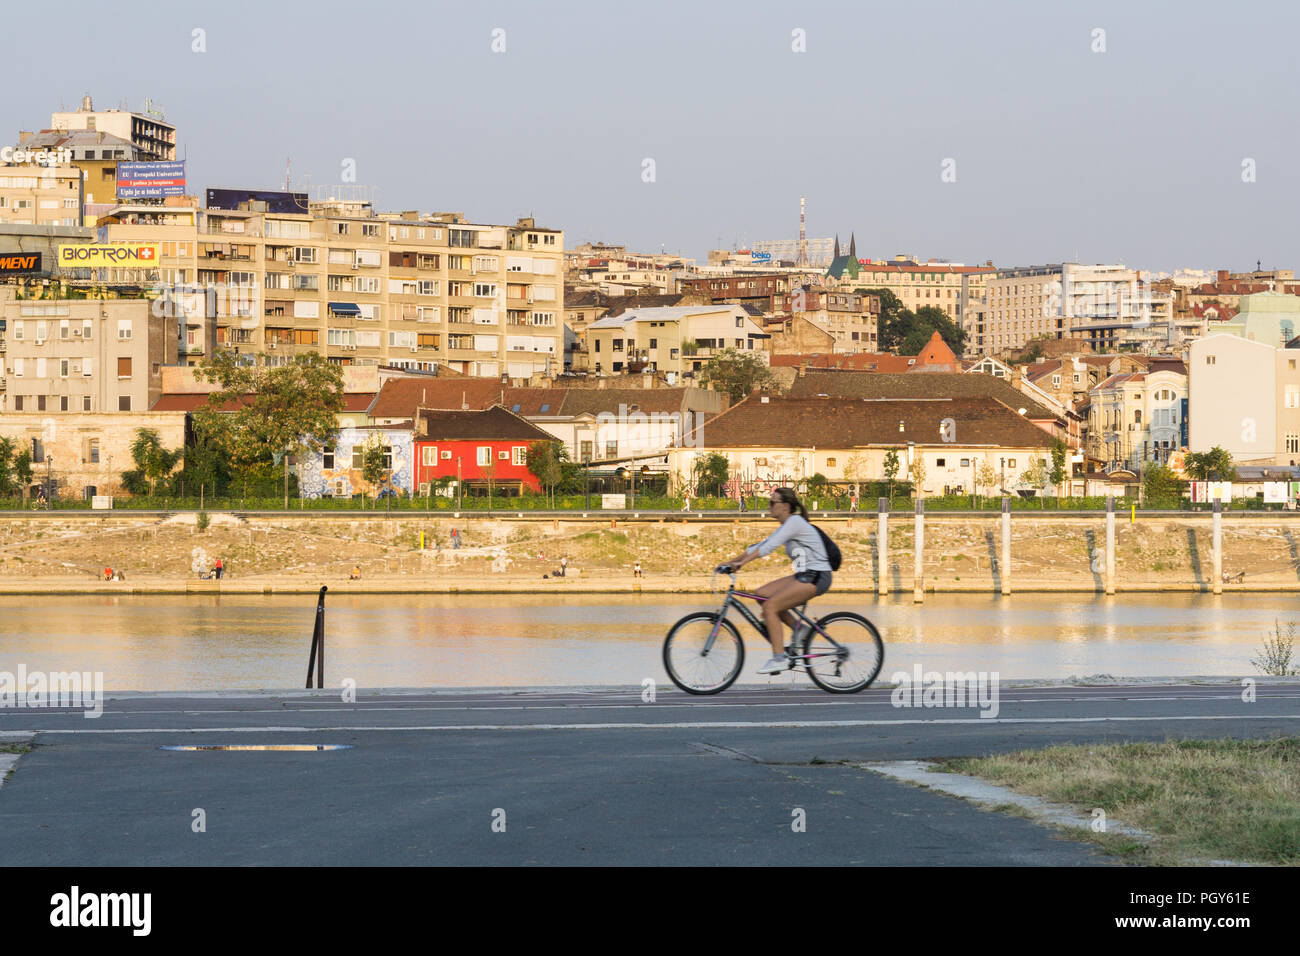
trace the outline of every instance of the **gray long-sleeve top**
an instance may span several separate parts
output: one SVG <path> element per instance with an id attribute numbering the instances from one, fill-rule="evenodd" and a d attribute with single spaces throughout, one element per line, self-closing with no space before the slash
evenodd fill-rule
<path id="1" fill-rule="evenodd" d="M 748 548 L 748 552 L 758 551 L 759 556 L 766 556 L 783 545 L 794 564 L 794 572 L 809 571 L 832 571 L 820 534 L 808 521 L 798 514 L 792 514 L 765 540 Z"/>

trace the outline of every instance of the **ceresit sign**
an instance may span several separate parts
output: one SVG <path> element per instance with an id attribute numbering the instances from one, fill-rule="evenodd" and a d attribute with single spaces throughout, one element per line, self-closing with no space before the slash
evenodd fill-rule
<path id="1" fill-rule="evenodd" d="M 156 265 L 159 257 L 159 243 L 129 243 L 87 244 L 61 244 L 58 248 L 58 262 L 62 268 L 76 268 L 109 266 Z"/>
<path id="2" fill-rule="evenodd" d="M 6 146 L 0 149 L 0 162 L 16 164 L 33 164 L 54 167 L 72 163 L 72 150 L 65 148 L 51 150 L 43 149 L 36 150 L 19 147 Z"/>

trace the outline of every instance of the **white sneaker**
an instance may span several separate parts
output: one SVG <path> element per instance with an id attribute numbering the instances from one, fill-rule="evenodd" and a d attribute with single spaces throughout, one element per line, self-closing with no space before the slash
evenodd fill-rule
<path id="1" fill-rule="evenodd" d="M 762 674 L 775 674 L 789 669 L 789 658 L 784 654 L 772 656 L 768 662 L 758 669 L 757 673 Z"/>

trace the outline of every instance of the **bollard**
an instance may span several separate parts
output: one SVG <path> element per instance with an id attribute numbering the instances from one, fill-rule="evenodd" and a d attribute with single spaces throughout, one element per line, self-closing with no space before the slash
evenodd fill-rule
<path id="1" fill-rule="evenodd" d="M 1106 562 L 1105 593 L 1112 596 L 1115 592 L 1115 524 L 1114 499 L 1111 495 L 1107 499 L 1106 522 Z"/>
<path id="2" fill-rule="evenodd" d="M 1002 546 L 1000 559 L 1001 571 L 1001 595 L 1011 595 L 1011 511 L 1009 498 L 1002 497 Z"/>
<path id="3" fill-rule="evenodd" d="M 1002 498 L 1002 553 L 997 562 L 1001 564 L 1002 578 L 1002 593 L 1011 594 L 1011 498 Z"/>
<path id="4" fill-rule="evenodd" d="M 915 503 L 914 530 L 914 589 L 913 600 L 918 603 L 924 601 L 924 499 L 918 498 Z"/>
<path id="5" fill-rule="evenodd" d="M 1213 573 L 1213 593 L 1217 595 L 1222 594 L 1223 574 L 1222 520 L 1222 502 L 1221 498 L 1215 498 L 1213 505 L 1212 549 Z"/>
<path id="6" fill-rule="evenodd" d="M 319 593 L 315 622 L 308 667 L 306 689 L 312 689 L 312 673 L 314 665 L 316 672 L 316 685 L 317 689 L 323 689 L 324 661 L 324 603 L 327 586 L 322 586 Z"/>
<path id="7" fill-rule="evenodd" d="M 878 505 L 877 562 L 878 566 L 878 594 L 887 595 L 889 591 L 888 574 L 888 538 L 887 525 L 889 506 L 888 498 L 879 498 Z"/>

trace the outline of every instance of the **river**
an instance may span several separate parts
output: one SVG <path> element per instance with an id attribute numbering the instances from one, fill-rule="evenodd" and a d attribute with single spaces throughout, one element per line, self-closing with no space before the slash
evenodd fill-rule
<path id="1" fill-rule="evenodd" d="M 1300 620 L 1300 597 L 1282 594 L 1214 595 L 1162 593 L 1111 596 L 1016 595 L 1009 597 L 937 594 L 918 607 L 905 596 L 833 595 L 816 602 L 821 611 L 856 609 L 875 621 L 887 644 L 883 677 L 919 664 L 926 670 L 997 671 L 1004 680 L 1109 674 L 1117 676 L 1249 675 L 1258 673 L 1249 662 L 1276 621 Z M 358 687 L 612 685 L 638 685 L 647 677 L 666 682 L 659 655 L 662 638 L 677 616 L 709 606 L 707 596 L 369 595 L 328 597 L 326 617 L 328 687 L 351 677 Z M 89 596 L 81 598 L 0 597 L 0 671 L 103 671 L 106 690 L 139 691 L 288 688 L 303 686 L 315 611 L 314 598 L 286 596 Z M 767 651 L 751 632 L 743 682 L 767 681 L 752 673 Z"/>

